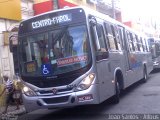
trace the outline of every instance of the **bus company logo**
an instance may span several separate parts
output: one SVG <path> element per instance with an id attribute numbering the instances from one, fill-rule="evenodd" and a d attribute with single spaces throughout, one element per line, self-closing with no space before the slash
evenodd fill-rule
<path id="1" fill-rule="evenodd" d="M 53 88 L 52 91 L 54 95 L 57 93 L 57 89 L 55 88 Z"/>

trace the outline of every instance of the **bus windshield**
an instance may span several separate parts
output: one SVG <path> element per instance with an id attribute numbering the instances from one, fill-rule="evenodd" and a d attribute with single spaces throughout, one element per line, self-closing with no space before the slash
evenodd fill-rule
<path id="1" fill-rule="evenodd" d="M 87 44 L 88 39 L 87 30 L 85 25 L 80 25 L 82 26 L 68 26 L 58 29 L 53 30 L 46 32 L 30 35 L 31 36 L 20 37 L 21 43 L 21 62 L 20 62 L 22 70 L 22 74 L 25 75 L 56 75 L 73 71 L 85 67 L 89 62 L 89 48 Z"/>

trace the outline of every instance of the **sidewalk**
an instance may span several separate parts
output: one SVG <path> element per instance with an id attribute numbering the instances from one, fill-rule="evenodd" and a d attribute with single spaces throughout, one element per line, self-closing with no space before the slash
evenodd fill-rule
<path id="1" fill-rule="evenodd" d="M 16 108 L 16 106 L 15 105 L 11 105 L 8 107 L 7 114 L 18 115 L 26 114 L 24 113 L 26 112 L 25 109 L 24 105 L 20 105 L 20 109 L 19 110 L 15 110 Z M 4 107 L 0 107 L 0 116 L 4 110 Z"/>

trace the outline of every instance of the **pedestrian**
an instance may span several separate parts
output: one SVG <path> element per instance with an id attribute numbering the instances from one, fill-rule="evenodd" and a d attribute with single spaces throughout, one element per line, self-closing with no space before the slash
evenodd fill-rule
<path id="1" fill-rule="evenodd" d="M 9 107 L 10 102 L 13 102 L 14 101 L 13 96 L 15 90 L 14 85 L 12 79 L 11 81 L 7 75 L 5 75 L 3 76 L 4 82 L 4 90 L 3 88 L 1 95 L 0 93 L 0 98 L 6 91 L 6 104 L 5 109 L 3 113 L 3 114 L 7 113 L 8 105 Z M 18 110 L 19 109 L 19 105 L 15 100 L 17 108 L 15 109 Z"/>

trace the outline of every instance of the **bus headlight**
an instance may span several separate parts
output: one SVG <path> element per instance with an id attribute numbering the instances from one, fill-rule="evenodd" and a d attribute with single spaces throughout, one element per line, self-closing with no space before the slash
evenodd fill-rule
<path id="1" fill-rule="evenodd" d="M 28 87 L 27 86 L 23 86 L 22 92 L 27 96 L 31 97 L 36 96 L 36 93 Z"/>
<path id="2" fill-rule="evenodd" d="M 88 89 L 91 85 L 95 77 L 95 75 L 96 74 L 92 73 L 90 74 L 79 83 L 76 89 L 76 90 L 81 91 L 79 90 L 84 90 Z"/>

